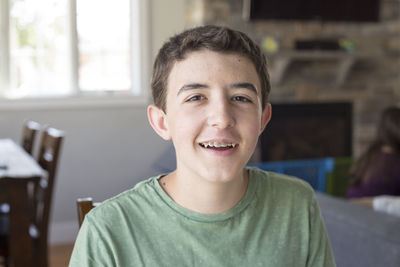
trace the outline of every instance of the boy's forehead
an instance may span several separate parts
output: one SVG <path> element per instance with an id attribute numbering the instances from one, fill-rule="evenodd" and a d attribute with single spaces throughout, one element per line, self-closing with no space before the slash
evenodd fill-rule
<path id="1" fill-rule="evenodd" d="M 216 60 L 226 57 L 224 56 L 229 56 L 234 59 L 238 62 L 244 61 L 250 64 L 252 66 L 246 68 L 246 72 L 252 72 L 256 75 L 258 80 L 261 80 L 257 71 L 255 70 L 257 69 L 254 63 L 247 55 L 237 52 L 230 52 L 232 51 L 225 52 L 215 51 L 208 49 L 202 49 L 200 50 L 196 50 L 188 52 L 184 55 L 182 59 L 178 59 L 173 61 L 170 68 L 167 79 L 167 87 L 169 87 L 169 83 L 171 79 L 171 77 L 186 71 L 187 65 L 189 64 L 196 69 L 198 65 L 192 66 L 194 65 L 189 63 L 194 62 L 199 64 L 206 65 L 211 60 L 214 64 Z M 183 64 L 186 68 L 180 68 Z M 211 69 L 208 73 L 212 74 Z M 178 64 L 180 66 L 177 68 Z M 176 70 L 179 69 L 179 71 Z"/>
<path id="2" fill-rule="evenodd" d="M 175 65 L 177 63 L 184 61 L 194 56 L 201 54 L 206 54 L 210 56 L 218 57 L 223 56 L 234 56 L 242 58 L 246 58 L 248 60 L 253 64 L 254 64 L 251 60 L 249 56 L 243 53 L 238 52 L 234 51 L 216 51 L 209 49 L 204 49 L 206 48 L 202 49 L 189 51 L 184 54 L 182 59 L 173 61 L 173 65 Z M 202 59 L 204 59 L 204 57 L 199 57 Z"/>

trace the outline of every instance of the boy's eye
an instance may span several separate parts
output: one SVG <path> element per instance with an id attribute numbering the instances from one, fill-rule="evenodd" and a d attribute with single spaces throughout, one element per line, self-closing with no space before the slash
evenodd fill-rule
<path id="1" fill-rule="evenodd" d="M 201 95 L 195 95 L 191 97 L 186 100 L 186 102 L 191 102 L 203 100 L 205 97 Z"/>
<path id="2" fill-rule="evenodd" d="M 233 99 L 234 101 L 245 102 L 252 102 L 249 98 L 242 96 L 234 96 Z"/>

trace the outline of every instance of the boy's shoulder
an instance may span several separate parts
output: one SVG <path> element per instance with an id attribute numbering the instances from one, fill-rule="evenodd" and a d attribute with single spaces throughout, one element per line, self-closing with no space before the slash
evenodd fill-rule
<path id="1" fill-rule="evenodd" d="M 275 194 L 281 197 L 285 196 L 286 197 L 290 196 L 291 197 L 303 196 L 302 197 L 308 196 L 312 198 L 314 194 L 314 190 L 307 182 L 296 177 L 278 173 L 266 171 L 260 169 L 255 167 L 248 167 L 251 179 L 256 179 L 259 184 L 259 188 L 267 191 L 266 194 Z"/>
<path id="2" fill-rule="evenodd" d="M 100 204 L 90 211 L 90 216 L 105 216 L 109 217 L 117 214 L 128 208 L 134 208 L 145 203 L 149 203 L 157 194 L 154 185 L 157 181 L 162 175 L 158 175 L 139 182 L 132 188 L 127 190 L 100 203 Z"/>

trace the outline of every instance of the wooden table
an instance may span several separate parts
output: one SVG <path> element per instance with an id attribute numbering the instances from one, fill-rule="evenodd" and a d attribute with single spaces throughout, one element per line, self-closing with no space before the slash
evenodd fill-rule
<path id="1" fill-rule="evenodd" d="M 8 203 L 10 207 L 9 227 L 10 235 L 10 249 L 9 253 L 11 262 L 13 262 L 15 267 L 26 267 L 33 266 L 33 241 L 29 233 L 29 228 L 32 221 L 33 207 L 32 199 L 30 196 L 30 190 L 36 186 L 45 172 L 38 164 L 33 157 L 29 154 L 19 145 L 14 142 L 10 139 L 0 139 L 0 203 Z"/>

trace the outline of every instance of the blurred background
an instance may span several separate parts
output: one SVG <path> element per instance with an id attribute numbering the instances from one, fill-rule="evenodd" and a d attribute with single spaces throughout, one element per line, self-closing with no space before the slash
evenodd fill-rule
<path id="1" fill-rule="evenodd" d="M 331 9 L 344 11 L 329 13 L 320 6 L 312 10 L 295 5 L 296 1 L 270 1 L 275 10 L 256 1 L 230 0 L 122 0 L 116 1 L 20 0 L 0 1 L 1 12 L 0 69 L 0 137 L 20 142 L 23 122 L 29 119 L 61 129 L 66 133 L 59 164 L 51 217 L 50 240 L 52 244 L 73 243 L 78 230 L 75 200 L 79 197 L 91 196 L 98 202 L 133 187 L 137 182 L 174 167 L 173 151 L 170 143 L 164 141 L 153 132 L 147 121 L 146 108 L 151 101 L 149 85 L 152 63 L 159 48 L 168 37 L 190 27 L 208 24 L 225 25 L 246 33 L 261 45 L 268 57 L 272 83 L 270 99 L 273 109 L 273 119 L 262 137 L 252 161 L 267 161 L 335 156 L 358 156 L 374 137 L 376 124 L 380 113 L 386 106 L 400 104 L 400 0 L 353 1 L 354 5 L 347 8 L 341 1 L 332 1 Z M 370 12 L 357 12 L 364 9 Z"/>

